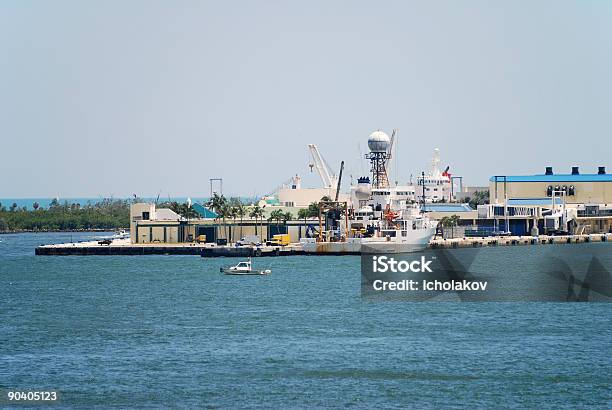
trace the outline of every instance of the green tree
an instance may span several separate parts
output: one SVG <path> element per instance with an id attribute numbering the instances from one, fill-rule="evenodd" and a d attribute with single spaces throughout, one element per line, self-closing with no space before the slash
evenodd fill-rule
<path id="1" fill-rule="evenodd" d="M 299 219 L 303 219 L 305 225 L 306 223 L 306 219 L 311 216 L 310 214 L 310 210 L 306 208 L 302 208 L 298 210 L 298 213 L 297 218 Z"/>
<path id="2" fill-rule="evenodd" d="M 181 207 L 179 203 L 175 201 L 173 201 L 168 204 L 168 208 L 174 212 L 180 215 Z"/>
<path id="3" fill-rule="evenodd" d="M 180 204 L 175 201 L 171 201 L 167 206 L 171 210 L 186 219 L 196 218 L 198 214 L 192 206 L 185 202 Z M 161 208 L 167 205 L 162 203 L 159 207 Z"/>
<path id="4" fill-rule="evenodd" d="M 34 202 L 32 206 L 34 210 L 38 210 L 40 206 L 41 205 L 37 202 Z"/>
<path id="5" fill-rule="evenodd" d="M 319 213 L 319 203 L 317 202 L 313 202 L 309 204 L 308 208 L 308 212 L 310 217 L 318 217 Z"/>
<path id="6" fill-rule="evenodd" d="M 285 215 L 285 214 L 282 210 L 278 209 L 273 211 L 272 211 L 268 219 L 269 222 L 273 221 L 277 221 L 276 222 L 277 229 L 280 224 L 280 222 L 284 219 Z"/>
<path id="7" fill-rule="evenodd" d="M 469 204 L 473 209 L 477 209 L 478 204 L 479 205 L 483 205 L 488 204 L 490 203 L 489 192 L 490 191 L 475 191 L 472 197 L 467 201 Z"/>
<path id="8" fill-rule="evenodd" d="M 222 195 L 218 195 L 215 191 L 215 193 L 213 193 L 213 197 L 209 199 L 207 203 L 207 207 L 212 210 L 217 214 L 220 215 L 220 214 L 227 203 L 227 199 Z"/>
<path id="9" fill-rule="evenodd" d="M 219 195 L 215 192 L 212 196 L 207 203 L 207 207 L 217 214 L 217 221 L 220 217 L 222 219 L 224 227 L 225 236 L 226 240 L 228 238 L 227 233 L 227 226 L 225 222 L 229 212 L 228 207 L 227 199 L 223 195 Z"/>
<path id="10" fill-rule="evenodd" d="M 242 238 L 243 234 L 243 220 L 244 218 L 247 214 L 247 209 L 244 203 L 239 199 L 238 199 L 235 205 L 235 210 L 236 214 L 240 219 L 240 238 Z"/>
<path id="11" fill-rule="evenodd" d="M 450 228 L 451 230 L 451 235 L 455 234 L 454 233 L 454 227 L 458 225 L 460 218 L 458 215 L 454 215 L 450 216 L 446 216 L 440 219 L 439 222 L 440 229 L 443 237 L 445 228 Z"/>
<path id="12" fill-rule="evenodd" d="M 66 207 L 57 205 L 49 209 L 39 208 L 35 210 L 21 209 L 14 208 L 12 212 L 8 211 L 4 208 L 0 208 L 0 216 L 4 221 L 7 230 L 30 230 L 34 231 L 43 230 L 119 229 L 129 227 L 129 205 L 123 201 L 104 200 L 96 204 L 82 209 L 77 206 Z"/>
<path id="13" fill-rule="evenodd" d="M 192 206 L 188 203 L 183 203 L 182 205 L 181 203 L 179 210 L 180 210 L 179 214 L 183 217 L 187 219 L 195 218 L 199 215 L 198 214 Z"/>
<path id="14" fill-rule="evenodd" d="M 238 217 L 238 211 L 240 200 L 237 198 L 233 197 L 229 199 L 228 204 L 228 217 L 232 219 L 234 221 L 233 222 L 230 228 L 230 235 L 233 239 L 235 235 L 235 228 L 236 220 Z"/>
<path id="15" fill-rule="evenodd" d="M 250 217 L 255 219 L 256 234 L 258 234 L 257 227 L 257 225 L 258 219 L 263 218 L 263 210 L 259 205 L 255 205 L 251 210 L 249 214 Z"/>
<path id="16" fill-rule="evenodd" d="M 302 219 L 304 222 L 304 226 L 306 226 L 306 219 L 311 216 L 310 214 L 310 210 L 307 208 L 302 208 L 298 210 L 298 214 L 297 217 L 298 219 Z M 301 226 L 300 228 L 300 237 L 301 235 Z"/>

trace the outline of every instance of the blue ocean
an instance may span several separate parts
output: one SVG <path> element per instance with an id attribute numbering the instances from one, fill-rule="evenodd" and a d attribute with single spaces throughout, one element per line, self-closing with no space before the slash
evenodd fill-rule
<path id="1" fill-rule="evenodd" d="M 270 276 L 238 277 L 220 275 L 218 267 L 237 261 L 232 259 L 208 259 L 192 256 L 90 256 L 52 257 L 34 256 L 35 245 L 89 239 L 93 233 L 0 234 L 0 392 L 27 390 L 57 391 L 59 406 L 80 408 L 111 407 L 310 408 L 314 407 L 391 408 L 567 408 L 612 408 L 612 303 L 503 303 L 365 302 L 360 296 L 360 257 L 284 257 L 255 259 L 257 267 L 273 269 Z"/>

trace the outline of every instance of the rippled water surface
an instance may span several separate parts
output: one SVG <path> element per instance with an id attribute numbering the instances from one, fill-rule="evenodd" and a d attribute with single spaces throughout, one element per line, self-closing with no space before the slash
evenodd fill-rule
<path id="1" fill-rule="evenodd" d="M 611 407 L 612 403 L 612 303 L 417 303 L 395 302 L 370 303 L 360 300 L 359 257 L 286 257 L 254 259 L 260 268 L 272 267 L 272 275 L 264 277 L 234 277 L 221 275 L 218 267 L 237 261 L 230 259 L 204 259 L 192 256 L 139 256 L 35 257 L 35 245 L 90 238 L 93 234 L 0 234 L 0 390 L 57 390 L 63 406 L 294 407 L 429 407 L 452 406 L 481 407 Z"/>

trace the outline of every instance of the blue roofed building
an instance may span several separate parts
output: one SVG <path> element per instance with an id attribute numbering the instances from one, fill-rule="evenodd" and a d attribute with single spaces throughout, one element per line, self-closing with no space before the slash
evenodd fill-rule
<path id="1" fill-rule="evenodd" d="M 504 203 L 507 194 L 508 199 L 523 199 L 550 198 L 556 196 L 563 198 L 566 204 L 605 204 L 612 203 L 612 175 L 606 173 L 605 167 L 599 167 L 595 173 L 581 173 L 578 167 L 572 167 L 570 173 L 554 174 L 552 167 L 547 167 L 544 174 L 511 176 L 507 175 L 492 176 L 489 180 L 490 199 L 492 203 Z"/>
<path id="2" fill-rule="evenodd" d="M 599 233 L 612 231 L 612 175 L 607 173 L 605 167 L 598 167 L 594 172 L 584 173 L 577 167 L 571 167 L 570 173 L 554 173 L 552 167 L 546 167 L 544 174 L 526 175 L 502 175 L 492 176 L 489 180 L 489 194 L 491 204 L 478 207 L 479 220 L 493 219 L 495 225 L 516 234 L 529 234 L 537 226 L 541 232 Z"/>

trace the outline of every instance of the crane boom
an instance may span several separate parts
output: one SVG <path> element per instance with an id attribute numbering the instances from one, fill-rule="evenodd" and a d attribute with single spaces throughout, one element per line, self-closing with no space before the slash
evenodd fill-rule
<path id="1" fill-rule="evenodd" d="M 392 160 L 393 162 L 393 155 L 392 155 L 396 137 L 397 133 L 397 129 L 393 129 L 393 130 L 392 134 L 390 138 L 390 142 L 387 151 L 387 158 L 385 163 L 385 167 L 390 175 Z M 394 175 L 395 178 L 397 178 L 397 175 Z"/>
<path id="2" fill-rule="evenodd" d="M 308 144 L 308 146 L 314 165 L 322 180 L 323 184 L 325 188 L 333 188 L 337 181 L 337 177 L 330 171 L 329 167 L 326 162 L 323 158 L 315 144 Z"/>
<path id="3" fill-rule="evenodd" d="M 394 147 L 395 139 L 397 133 L 397 129 L 393 129 L 393 130 L 392 134 L 390 138 L 390 142 L 387 151 L 386 169 L 387 168 L 388 170 L 391 163 L 392 155 L 392 151 Z"/>
<path id="4" fill-rule="evenodd" d="M 335 195 L 335 199 L 336 203 L 338 201 L 341 185 L 342 175 L 344 167 L 344 161 L 341 161 L 341 164 L 338 179 L 336 191 Z"/>

